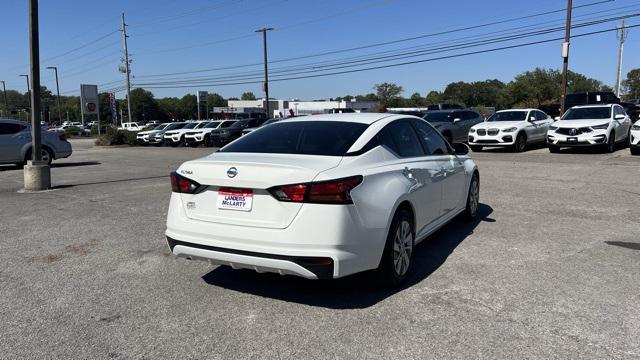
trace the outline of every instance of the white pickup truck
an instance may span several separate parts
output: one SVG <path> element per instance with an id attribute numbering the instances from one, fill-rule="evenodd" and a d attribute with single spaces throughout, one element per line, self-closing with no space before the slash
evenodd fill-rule
<path id="1" fill-rule="evenodd" d="M 145 127 L 135 122 L 124 122 L 121 127 L 117 128 L 120 130 L 135 131 L 140 131 L 144 129 L 145 129 Z"/>

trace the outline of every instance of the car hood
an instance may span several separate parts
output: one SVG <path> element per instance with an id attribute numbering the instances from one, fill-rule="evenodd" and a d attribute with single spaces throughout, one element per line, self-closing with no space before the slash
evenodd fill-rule
<path id="1" fill-rule="evenodd" d="M 565 128 L 570 128 L 587 127 L 599 125 L 611 122 L 609 119 L 582 119 L 580 120 L 560 120 L 553 123 L 553 126 Z"/>
<path id="2" fill-rule="evenodd" d="M 497 129 L 504 129 L 512 127 L 516 127 L 521 128 L 527 125 L 527 121 L 495 121 L 493 122 L 483 122 L 475 125 L 471 128 L 478 129 L 490 129 L 488 128 Z"/>

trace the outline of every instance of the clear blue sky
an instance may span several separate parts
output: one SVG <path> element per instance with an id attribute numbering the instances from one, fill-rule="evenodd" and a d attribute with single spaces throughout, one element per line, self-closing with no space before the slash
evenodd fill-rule
<path id="1" fill-rule="evenodd" d="M 179 72 L 262 62 L 262 37 L 252 31 L 265 25 L 276 28 L 269 36 L 270 59 L 275 60 L 389 41 L 549 11 L 564 9 L 566 0 L 515 1 L 511 0 L 452 0 L 446 1 L 400 0 L 138 0 L 85 1 L 66 0 L 62 1 L 40 1 L 42 67 L 58 65 L 61 79 L 61 92 L 72 95 L 76 93 L 80 83 L 100 84 L 123 79 L 117 71 L 122 45 L 119 31 L 93 42 L 119 28 L 121 11 L 126 13 L 130 36 L 129 47 L 133 59 L 132 72 L 136 77 L 133 82 L 143 82 L 143 75 Z M 514 75 L 537 66 L 559 68 L 561 64 L 559 41 L 530 47 L 352 74 L 271 83 L 271 97 L 315 99 L 372 92 L 374 83 L 393 82 L 405 87 L 405 97 L 416 91 L 423 95 L 432 90 L 442 90 L 449 82 L 491 79 L 511 80 Z M 27 0 L 2 2 L 0 16 L 5 35 L 0 39 L 0 80 L 5 80 L 9 88 L 25 91 L 26 83 L 17 75 L 28 72 L 28 35 Z M 570 69 L 614 85 L 617 54 L 616 32 L 573 39 Z M 524 26 L 547 27 L 561 26 L 565 14 L 556 13 L 538 17 L 351 52 L 272 65 L 272 68 L 336 59 L 435 43 L 442 44 L 456 39 Z M 617 0 L 608 3 L 575 9 L 575 23 L 590 17 L 609 17 L 623 13 L 640 13 L 640 1 Z M 181 96 L 199 89 L 219 93 L 226 97 L 238 96 L 245 90 L 262 96 L 261 84 L 246 85 L 152 90 L 158 96 Z M 624 70 L 640 67 L 640 28 L 631 29 L 626 46 Z M 179 77 L 214 76 L 237 72 L 261 71 L 261 66 L 185 75 Z M 499 46 L 562 36 L 556 33 L 492 46 Z M 52 71 L 43 70 L 42 84 L 54 89 Z M 616 22 L 574 30 L 579 33 L 614 27 Z M 574 6 L 589 4 L 598 0 L 574 0 Z M 640 16 L 628 20 L 629 25 L 640 24 Z M 65 55 L 62 54 L 87 44 L 91 45 Z M 454 54 L 460 50 L 431 56 Z"/>

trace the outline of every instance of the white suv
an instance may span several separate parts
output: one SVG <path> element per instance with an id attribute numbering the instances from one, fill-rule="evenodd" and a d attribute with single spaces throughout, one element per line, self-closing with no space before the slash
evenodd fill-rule
<path id="1" fill-rule="evenodd" d="M 133 131 L 140 131 L 144 129 L 145 127 L 135 122 L 126 122 L 122 124 L 122 126 L 118 129 L 122 130 Z"/>
<path id="2" fill-rule="evenodd" d="M 210 139 L 210 133 L 216 129 L 220 129 L 227 128 L 237 121 L 235 120 L 218 120 L 207 124 L 196 130 L 192 130 L 185 133 L 185 141 L 187 145 L 192 146 L 197 146 L 203 144 L 206 146 L 212 146 Z"/>
<path id="3" fill-rule="evenodd" d="M 138 144 L 144 145 L 148 145 L 149 144 L 150 136 L 154 134 L 158 133 L 166 129 L 171 123 L 164 123 L 157 126 L 151 130 L 138 132 L 136 136 L 136 141 L 137 139 Z"/>
<path id="4" fill-rule="evenodd" d="M 510 147 L 514 152 L 523 152 L 530 143 L 546 143 L 546 136 L 549 125 L 553 123 L 553 119 L 543 112 L 536 109 L 514 109 L 499 111 L 494 114 L 485 122 L 475 125 L 469 130 L 468 143 L 473 151 L 480 151 L 486 146 Z"/>
<path id="5" fill-rule="evenodd" d="M 640 155 L 640 121 L 639 119 L 632 127 L 630 133 L 630 151 L 632 155 Z"/>
<path id="6" fill-rule="evenodd" d="M 550 152 L 557 152 L 562 147 L 581 147 L 600 146 L 610 153 L 615 151 L 616 144 L 628 142 L 631 125 L 631 121 L 622 106 L 615 104 L 607 105 L 595 105 L 577 106 L 568 110 L 559 121 L 550 126 L 547 135 L 548 148 Z"/>
<path id="7" fill-rule="evenodd" d="M 13 120 L 5 119 L 0 119 L 0 164 L 14 164 L 21 165 L 31 158 L 31 128 L 30 124 Z M 66 139 L 66 135 L 52 132 L 42 131 L 42 141 L 41 158 L 50 164 L 53 159 L 66 158 L 72 154 L 72 148 L 70 144 Z"/>
<path id="8" fill-rule="evenodd" d="M 185 136 L 187 132 L 197 129 L 199 129 L 211 122 L 209 121 L 199 121 L 195 122 L 189 122 L 183 127 L 179 129 L 167 131 L 164 134 L 164 143 L 167 145 L 174 146 L 185 145 Z"/>

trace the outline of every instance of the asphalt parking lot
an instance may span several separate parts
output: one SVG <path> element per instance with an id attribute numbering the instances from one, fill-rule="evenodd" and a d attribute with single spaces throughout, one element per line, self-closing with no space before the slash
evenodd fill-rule
<path id="1" fill-rule="evenodd" d="M 211 148 L 94 148 L 86 140 L 74 142 L 74 153 L 71 158 L 55 162 L 52 171 L 54 190 L 35 194 L 21 193 L 22 171 L 0 165 L 0 319 L 0 358 L 210 358 L 541 358 L 638 359 L 640 350 L 640 157 L 632 158 L 627 148 L 611 154 L 571 152 L 550 155 L 545 148 L 517 154 L 497 150 L 473 154 L 481 171 L 481 219 L 474 223 L 452 222 L 417 248 L 415 271 L 406 287 L 392 291 L 379 289 L 372 277 L 360 275 L 334 281 L 315 281 L 221 268 L 169 256 L 163 235 L 170 188 L 168 174 L 182 162 L 213 152 Z"/>

